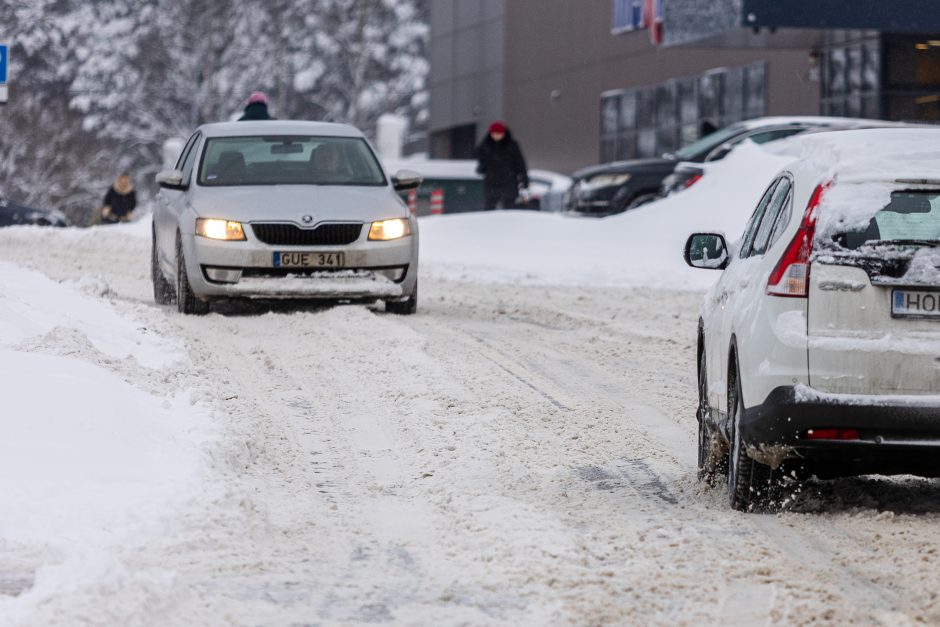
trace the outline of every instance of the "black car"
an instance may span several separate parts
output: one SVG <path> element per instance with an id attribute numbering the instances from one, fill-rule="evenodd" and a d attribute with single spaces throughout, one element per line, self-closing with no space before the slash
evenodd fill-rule
<path id="1" fill-rule="evenodd" d="M 31 225 L 64 227 L 69 225 L 68 221 L 64 215 L 58 211 L 33 208 L 21 205 L 0 197 L 0 227 L 19 225 Z"/>
<path id="2" fill-rule="evenodd" d="M 678 162 L 703 163 L 722 159 L 737 145 L 747 139 L 762 144 L 781 139 L 813 129 L 858 128 L 878 124 L 877 121 L 840 118 L 800 117 L 782 118 L 776 117 L 755 119 L 737 123 L 707 135 L 672 154 L 658 158 L 614 162 L 591 167 L 575 172 L 567 201 L 568 211 L 601 216 L 617 213 L 643 205 L 660 197 L 664 180 L 675 171 Z"/>

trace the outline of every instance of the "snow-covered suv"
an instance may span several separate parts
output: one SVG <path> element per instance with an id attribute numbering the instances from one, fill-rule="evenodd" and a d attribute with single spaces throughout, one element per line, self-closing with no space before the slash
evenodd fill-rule
<path id="1" fill-rule="evenodd" d="M 720 233 L 697 233 L 688 238 L 684 257 L 691 266 L 725 271 L 704 299 L 698 333 L 699 411 L 699 470 L 704 479 L 727 471 L 731 506 L 743 510 L 766 505 L 780 473 L 802 472 L 828 477 L 875 473 L 940 476 L 940 149 L 940 130 L 888 130 L 884 129 L 821 134 L 804 139 L 804 153 L 773 180 L 747 224 L 743 238 L 731 248 Z"/>

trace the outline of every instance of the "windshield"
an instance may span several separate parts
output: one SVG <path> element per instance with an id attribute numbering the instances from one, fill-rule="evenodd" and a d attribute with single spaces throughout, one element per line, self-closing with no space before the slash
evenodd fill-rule
<path id="1" fill-rule="evenodd" d="M 238 137 L 208 138 L 202 158 L 198 181 L 202 186 L 237 186 L 295 184 L 367 186 L 381 186 L 387 184 L 382 170 L 367 143 L 361 138 L 301 136 L 250 136 Z"/>
<path id="2" fill-rule="evenodd" d="M 940 244 L 940 191 L 904 191 L 892 193 L 890 203 L 876 214 L 869 222 L 866 228 L 844 233 L 836 236 L 836 241 L 845 248 L 855 250 L 868 243 L 877 242 L 926 245 Z"/>
<path id="3" fill-rule="evenodd" d="M 712 149 L 728 141 L 741 133 L 745 130 L 744 125 L 736 124 L 710 134 L 682 148 L 675 152 L 675 156 L 680 160 L 691 161 L 702 161 Z"/>

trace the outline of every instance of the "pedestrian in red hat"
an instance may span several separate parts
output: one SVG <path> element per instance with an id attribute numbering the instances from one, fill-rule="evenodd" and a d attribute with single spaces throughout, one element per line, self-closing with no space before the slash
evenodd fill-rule
<path id="1" fill-rule="evenodd" d="M 529 182 L 526 163 L 519 145 L 513 138 L 505 123 L 496 120 L 490 125 L 487 135 L 476 149 L 476 157 L 478 161 L 477 172 L 484 176 L 485 209 L 508 208 L 519 206 L 518 197 L 527 195 Z"/>

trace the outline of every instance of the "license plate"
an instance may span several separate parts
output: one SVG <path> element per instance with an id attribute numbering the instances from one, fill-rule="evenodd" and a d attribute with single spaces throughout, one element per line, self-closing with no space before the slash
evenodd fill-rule
<path id="1" fill-rule="evenodd" d="M 940 291 L 907 290 L 895 289 L 892 293 L 892 308 L 891 313 L 893 317 L 906 318 L 933 318 L 940 319 Z"/>
<path id="2" fill-rule="evenodd" d="M 289 268 L 315 268 L 319 267 L 336 268 L 344 267 L 344 254 L 335 252 L 274 252 L 273 263 L 274 267 Z"/>

